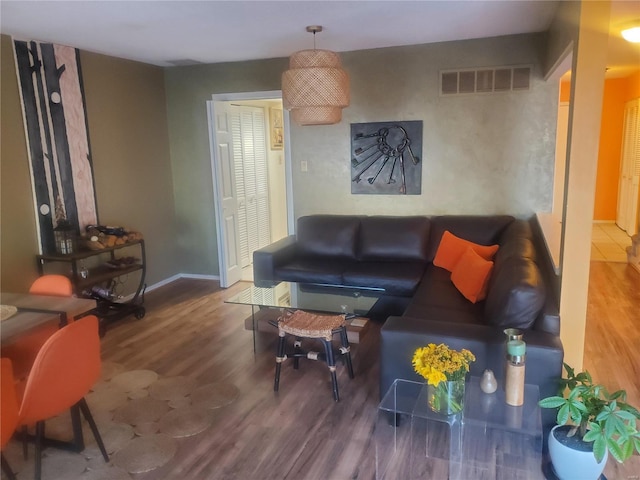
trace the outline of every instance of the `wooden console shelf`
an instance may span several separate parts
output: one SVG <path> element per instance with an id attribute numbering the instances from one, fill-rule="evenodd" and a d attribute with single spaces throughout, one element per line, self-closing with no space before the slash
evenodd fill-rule
<path id="1" fill-rule="evenodd" d="M 67 263 L 70 267 L 69 277 L 73 285 L 75 294 L 79 297 L 95 298 L 98 302 L 98 306 L 93 313 L 100 317 L 102 332 L 108 322 L 114 321 L 130 314 L 134 314 L 138 318 L 142 318 L 146 314 L 143 305 L 143 291 L 146 272 L 146 257 L 144 240 L 135 240 L 124 244 L 97 250 L 81 251 L 66 255 L 56 254 L 48 254 L 36 255 L 40 275 L 46 274 L 46 265 L 54 263 Z M 117 278 L 140 271 L 140 277 L 135 294 L 127 301 L 116 301 L 109 297 L 93 291 L 93 287 L 109 290 Z M 140 262 L 125 266 L 121 268 L 111 268 L 106 262 L 116 260 L 116 251 L 134 248 L 139 250 Z M 96 257 L 100 258 L 92 263 L 105 262 L 90 267 L 86 276 L 82 275 L 82 262 Z"/>

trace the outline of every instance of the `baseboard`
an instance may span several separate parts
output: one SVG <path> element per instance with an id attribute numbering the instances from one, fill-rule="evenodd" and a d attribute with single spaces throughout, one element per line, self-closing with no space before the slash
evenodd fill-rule
<path id="1" fill-rule="evenodd" d="M 215 280 L 219 281 L 220 279 L 221 278 L 217 275 L 211 275 L 193 274 L 189 274 L 183 273 L 178 275 L 179 278 L 199 279 L 206 280 Z"/>
<path id="2" fill-rule="evenodd" d="M 189 274 L 184 273 L 180 273 L 172 276 L 160 281 L 146 287 L 144 291 L 147 293 L 156 289 L 174 282 L 182 278 L 204 280 L 219 281 L 219 276 L 213 275 Z M 133 293 L 126 296 L 121 299 L 123 301 L 129 301 L 133 298 L 134 294 Z"/>

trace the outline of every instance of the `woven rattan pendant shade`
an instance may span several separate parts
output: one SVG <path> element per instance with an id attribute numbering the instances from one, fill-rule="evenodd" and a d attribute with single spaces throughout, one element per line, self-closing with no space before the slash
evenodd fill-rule
<path id="1" fill-rule="evenodd" d="M 313 49 L 315 50 L 304 50 L 294 53 L 290 58 L 290 69 L 284 72 L 282 76 L 283 106 L 292 112 L 293 121 L 301 125 L 324 125 L 338 123 L 342 117 L 342 109 L 349 105 L 349 76 L 341 67 L 340 57 L 333 51 Z"/>

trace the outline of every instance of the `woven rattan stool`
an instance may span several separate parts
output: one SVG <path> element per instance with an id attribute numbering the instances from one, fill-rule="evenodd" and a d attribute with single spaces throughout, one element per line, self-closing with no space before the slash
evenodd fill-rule
<path id="1" fill-rule="evenodd" d="M 339 396 L 334 353 L 332 343 L 332 337 L 336 334 L 340 334 L 341 344 L 339 352 L 346 361 L 349 377 L 354 378 L 353 370 L 344 315 L 320 315 L 298 310 L 294 312 L 287 312 L 278 319 L 279 339 L 276 360 L 276 366 L 274 386 L 274 391 L 278 391 L 282 361 L 291 357 L 294 361 L 294 370 L 299 367 L 299 358 L 305 358 L 325 361 L 330 371 L 332 383 L 334 400 L 339 402 Z M 302 351 L 301 344 L 303 338 L 319 339 L 323 343 L 325 352 Z M 286 335 L 291 335 L 295 337 L 293 353 L 285 354 Z"/>

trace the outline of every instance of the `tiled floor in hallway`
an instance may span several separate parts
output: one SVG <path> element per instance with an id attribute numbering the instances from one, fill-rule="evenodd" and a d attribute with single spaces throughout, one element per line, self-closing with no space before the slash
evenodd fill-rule
<path id="1" fill-rule="evenodd" d="M 631 238 L 625 231 L 621 229 L 614 223 L 594 223 L 592 231 L 591 259 L 595 261 L 622 262 L 627 262 L 626 248 L 631 246 Z"/>

